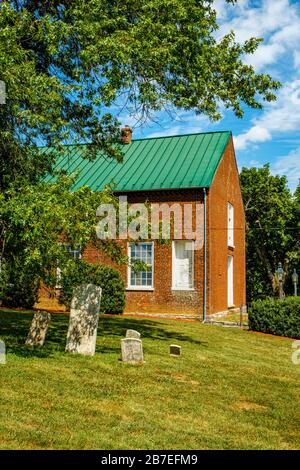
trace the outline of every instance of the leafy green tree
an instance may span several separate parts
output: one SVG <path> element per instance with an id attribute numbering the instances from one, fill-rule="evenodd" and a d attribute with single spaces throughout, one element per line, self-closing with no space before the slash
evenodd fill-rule
<path id="1" fill-rule="evenodd" d="M 240 175 L 241 185 L 245 209 L 246 219 L 247 274 L 247 294 L 248 300 L 252 300 L 278 294 L 278 283 L 275 273 L 279 262 L 283 263 L 285 274 L 284 278 L 286 290 L 290 291 L 290 281 L 288 282 L 292 270 L 299 262 L 299 233 L 297 229 L 297 222 L 299 227 L 299 220 L 296 215 L 295 200 L 287 186 L 286 176 L 274 176 L 270 174 L 269 164 L 259 168 L 243 168 Z"/>
<path id="2" fill-rule="evenodd" d="M 83 251 L 88 243 L 92 243 L 98 248 L 104 251 L 119 263 L 127 261 L 119 245 L 113 241 L 98 240 L 96 232 L 96 226 L 99 220 L 96 215 L 96 209 L 101 204 L 113 204 L 117 209 L 118 201 L 108 190 L 100 192 L 93 192 L 87 187 L 83 187 L 77 191 L 71 191 L 72 179 L 62 176 L 56 183 L 51 184 L 41 182 L 24 186 L 21 190 L 10 189 L 9 199 L 2 195 L 0 199 L 0 219 L 2 223 L 2 230 L 0 234 L 0 256 L 1 261 L 0 294 L 5 303 L 10 305 L 31 307 L 36 299 L 41 281 L 50 287 L 54 287 L 57 281 L 57 266 L 64 268 L 70 260 L 70 255 L 65 248 L 66 244 L 74 246 L 79 245 Z"/>
<path id="3" fill-rule="evenodd" d="M 300 181 L 293 196 L 293 208 L 292 225 L 291 223 L 292 231 L 292 240 L 291 248 L 288 255 L 290 260 L 289 272 L 290 276 L 287 280 L 287 290 L 289 294 L 294 294 L 294 286 L 292 280 L 292 275 L 294 268 L 297 270 L 298 274 L 300 274 Z M 298 293 L 299 291 L 299 285 L 298 287 Z"/>
<path id="4" fill-rule="evenodd" d="M 0 2 L 0 79 L 5 82 L 7 91 L 6 105 L 0 107 L 0 188 L 4 189 L 12 183 L 19 185 L 20 179 L 35 180 L 51 167 L 51 154 L 38 154 L 35 144 L 40 142 L 57 145 L 66 140 L 91 142 L 87 152 L 91 158 L 99 148 L 112 157 L 121 158 L 121 148 L 112 144 L 118 140 L 119 124 L 111 111 L 113 107 L 121 106 L 140 120 L 148 119 L 153 111 L 176 108 L 203 113 L 213 120 L 220 119 L 219 105 L 223 104 L 239 116 L 243 115 L 242 104 L 260 109 L 263 100 L 270 101 L 275 99 L 274 92 L 280 85 L 268 75 L 258 74 L 243 61 L 244 56 L 255 51 L 261 39 L 251 38 L 242 44 L 237 44 L 233 31 L 218 41 L 214 36 L 218 26 L 213 0 L 116 0 L 52 0 L 14 0 Z"/>

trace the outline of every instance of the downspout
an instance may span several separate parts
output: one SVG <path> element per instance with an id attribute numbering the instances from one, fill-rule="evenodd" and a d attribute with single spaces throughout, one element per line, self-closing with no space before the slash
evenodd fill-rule
<path id="1" fill-rule="evenodd" d="M 204 202 L 204 222 L 203 226 L 204 234 L 204 268 L 203 287 L 203 322 L 207 321 L 206 320 L 207 300 L 207 232 L 207 196 L 206 189 L 204 186 L 203 190 Z"/>

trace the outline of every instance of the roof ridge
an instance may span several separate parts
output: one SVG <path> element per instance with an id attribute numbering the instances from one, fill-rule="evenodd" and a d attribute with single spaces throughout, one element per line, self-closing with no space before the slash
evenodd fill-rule
<path id="1" fill-rule="evenodd" d="M 215 131 L 201 132 L 182 134 L 171 135 L 165 136 L 157 136 L 140 138 L 136 139 L 132 139 L 132 141 L 147 140 L 167 138 L 180 137 L 192 136 L 199 135 L 212 134 L 227 133 L 231 134 L 231 131 L 227 130 L 222 130 L 224 131 Z"/>
<path id="2" fill-rule="evenodd" d="M 178 137 L 182 137 L 198 135 L 213 134 L 227 133 L 229 134 L 233 133 L 229 130 L 224 130 L 220 131 L 213 131 L 201 132 L 182 134 L 178 134 L 174 135 L 146 137 L 134 139 L 133 137 L 132 142 L 134 142 L 144 140 L 160 139 L 164 139 Z M 78 143 L 62 144 L 63 147 L 76 146 L 83 146 L 90 145 L 90 143 L 84 142 L 80 143 Z M 39 149 L 47 148 L 51 149 L 51 146 L 43 145 L 45 146 L 38 146 Z"/>

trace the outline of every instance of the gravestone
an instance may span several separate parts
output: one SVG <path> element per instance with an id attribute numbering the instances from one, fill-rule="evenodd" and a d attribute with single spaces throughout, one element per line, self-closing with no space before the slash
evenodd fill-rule
<path id="1" fill-rule="evenodd" d="M 122 361 L 125 362 L 133 364 L 143 363 L 144 362 L 142 342 L 140 339 L 132 338 L 126 338 L 121 340 Z"/>
<path id="2" fill-rule="evenodd" d="M 0 340 L 0 364 L 5 364 L 6 362 L 6 349 L 4 341 Z"/>
<path id="3" fill-rule="evenodd" d="M 175 345 L 170 345 L 170 355 L 173 356 L 180 356 L 181 354 L 181 346 Z"/>
<path id="4" fill-rule="evenodd" d="M 94 355 L 96 347 L 96 340 L 101 298 L 102 288 L 92 284 L 82 284 L 74 289 L 73 296 L 71 304 L 69 326 L 67 335 L 66 352 L 77 353 L 85 355 Z"/>
<path id="5" fill-rule="evenodd" d="M 28 346 L 43 346 L 48 328 L 51 318 L 50 313 L 43 311 L 39 311 L 34 314 L 31 324 L 30 328 L 25 344 Z"/>
<path id="6" fill-rule="evenodd" d="M 130 329 L 129 328 L 126 332 L 126 338 L 140 339 L 141 335 L 138 331 Z"/>

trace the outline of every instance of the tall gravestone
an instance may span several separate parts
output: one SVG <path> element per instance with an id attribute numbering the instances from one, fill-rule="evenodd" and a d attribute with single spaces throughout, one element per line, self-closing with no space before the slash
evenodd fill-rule
<path id="1" fill-rule="evenodd" d="M 95 355 L 97 331 L 102 290 L 101 287 L 91 284 L 82 284 L 74 289 L 71 305 L 69 327 L 67 335 L 66 351 L 86 355 Z"/>
<path id="2" fill-rule="evenodd" d="M 28 346 L 43 346 L 48 328 L 51 318 L 50 313 L 43 311 L 39 311 L 34 314 L 31 324 L 30 328 L 25 344 Z"/>

